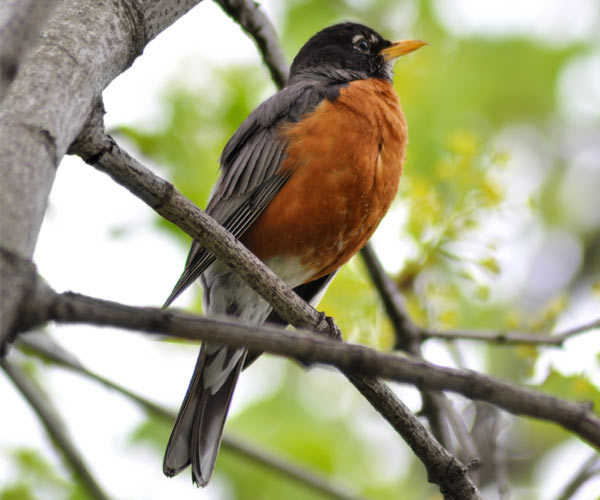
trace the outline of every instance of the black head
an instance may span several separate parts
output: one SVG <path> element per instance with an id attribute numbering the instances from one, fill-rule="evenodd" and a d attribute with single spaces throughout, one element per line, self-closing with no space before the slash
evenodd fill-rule
<path id="1" fill-rule="evenodd" d="M 391 80 L 392 74 L 392 60 L 423 45 L 423 42 L 408 41 L 393 43 L 385 39 L 375 31 L 363 25 L 349 22 L 328 27 L 314 35 L 300 50 L 293 62 L 290 73 L 290 82 L 300 78 L 313 78 L 326 79 L 334 83 L 346 82 L 374 77 Z"/>

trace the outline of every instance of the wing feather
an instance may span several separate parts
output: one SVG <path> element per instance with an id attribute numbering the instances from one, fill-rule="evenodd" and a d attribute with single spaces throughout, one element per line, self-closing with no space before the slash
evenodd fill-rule
<path id="1" fill-rule="evenodd" d="M 215 187 L 205 211 L 238 239 L 258 217 L 289 178 L 293 172 L 283 172 L 279 168 L 286 156 L 286 141 L 278 132 L 283 124 L 297 122 L 303 115 L 313 110 L 326 94 L 326 90 L 314 82 L 301 82 L 283 89 L 255 109 L 241 125 L 226 145 L 221 156 L 221 175 Z M 170 305 L 180 293 L 193 283 L 208 266 L 214 261 L 215 257 L 202 247 L 198 242 L 193 241 L 184 271 L 166 301 L 164 307 Z"/>

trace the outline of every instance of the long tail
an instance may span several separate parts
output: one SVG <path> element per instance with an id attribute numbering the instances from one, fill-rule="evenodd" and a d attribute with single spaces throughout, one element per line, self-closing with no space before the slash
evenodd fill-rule
<path id="1" fill-rule="evenodd" d="M 168 443 L 163 463 L 163 472 L 171 478 L 192 463 L 192 478 L 197 485 L 204 486 L 208 483 L 214 468 L 221 441 L 225 419 L 229 408 L 234 388 L 241 370 L 247 359 L 249 365 L 261 354 L 256 352 L 248 354 L 247 349 L 233 349 L 217 344 L 203 343 L 190 384 L 181 407 Z M 335 272 L 317 280 L 298 286 L 294 290 L 304 299 L 315 305 L 332 280 Z M 287 324 L 275 312 L 268 317 L 269 322 Z M 266 307 L 264 317 L 254 322 L 262 323 L 269 311 Z"/>
<path id="2" fill-rule="evenodd" d="M 171 478 L 192 463 L 192 479 L 198 486 L 204 486 L 208 483 L 214 468 L 222 437 L 224 424 L 230 404 L 234 388 L 247 354 L 247 349 L 231 349 L 224 346 L 208 344 L 202 346 L 190 384 L 178 415 L 166 449 L 163 465 L 163 472 Z"/>

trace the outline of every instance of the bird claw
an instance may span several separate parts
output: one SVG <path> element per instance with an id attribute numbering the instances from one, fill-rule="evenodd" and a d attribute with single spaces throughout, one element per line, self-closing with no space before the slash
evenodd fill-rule
<path id="1" fill-rule="evenodd" d="M 324 333 L 328 337 L 334 340 L 342 340 L 342 336 L 340 330 L 335 323 L 333 318 L 327 315 L 323 312 L 319 312 L 319 320 L 317 326 L 319 332 Z"/>

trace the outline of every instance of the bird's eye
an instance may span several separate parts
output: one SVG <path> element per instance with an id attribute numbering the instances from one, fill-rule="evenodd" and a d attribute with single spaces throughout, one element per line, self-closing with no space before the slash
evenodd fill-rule
<path id="1" fill-rule="evenodd" d="M 370 47 L 369 43 L 365 39 L 361 39 L 355 43 L 355 47 L 361 52 L 368 52 Z"/>

